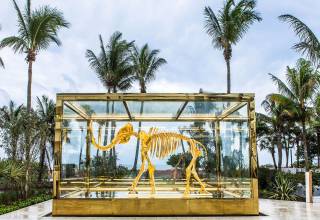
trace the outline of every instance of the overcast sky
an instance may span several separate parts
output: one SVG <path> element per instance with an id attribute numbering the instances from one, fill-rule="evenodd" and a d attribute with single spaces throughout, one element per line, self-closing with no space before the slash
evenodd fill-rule
<path id="1" fill-rule="evenodd" d="M 204 7 L 208 5 L 216 12 L 223 4 L 222 0 L 205 1 L 201 0 L 79 0 L 32 0 L 33 8 L 46 3 L 63 11 L 65 17 L 72 25 L 70 29 L 61 31 L 59 35 L 63 43 L 61 47 L 51 46 L 49 50 L 40 52 L 34 65 L 32 90 L 33 100 L 38 96 L 45 94 L 54 99 L 57 92 L 102 92 L 106 91 L 88 65 L 85 55 L 86 49 L 92 49 L 97 52 L 99 48 L 98 35 L 101 34 L 106 42 L 114 31 L 119 31 L 123 33 L 123 37 L 129 41 L 134 40 L 140 46 L 147 42 L 152 49 L 160 49 L 160 55 L 168 60 L 168 64 L 157 73 L 156 80 L 147 86 L 147 92 L 198 92 L 200 87 L 209 92 L 226 92 L 226 68 L 222 53 L 212 47 L 210 39 L 204 31 L 204 18 L 203 13 Z M 286 66 L 293 65 L 300 56 L 289 48 L 298 40 L 287 24 L 280 22 L 276 17 L 282 14 L 287 13 L 297 16 L 303 21 L 320 37 L 320 24 L 319 19 L 320 1 L 312 0 L 259 0 L 257 8 L 264 20 L 252 26 L 242 40 L 234 47 L 231 65 L 232 92 L 251 92 L 256 93 L 256 110 L 261 111 L 260 103 L 268 93 L 276 91 L 267 73 L 272 73 L 283 79 Z M 0 69 L 0 106 L 7 104 L 10 98 L 19 104 L 26 102 L 27 71 L 27 65 L 24 59 L 25 55 L 16 55 L 9 49 L 1 49 L 0 54 L 6 64 L 6 70 Z M 15 11 L 11 0 L 1 0 L 0 15 L 0 23 L 2 27 L 0 34 L 0 39 L 6 36 L 13 35 L 17 32 Z M 260 158 L 261 163 L 271 162 L 269 155 L 261 153 Z M 139 92 L 138 88 L 135 84 L 129 92 Z M 25 0 L 17 0 L 22 8 Z"/>

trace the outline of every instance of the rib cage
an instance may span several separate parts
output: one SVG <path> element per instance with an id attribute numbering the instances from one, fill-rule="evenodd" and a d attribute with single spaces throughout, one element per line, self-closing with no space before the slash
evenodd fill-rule
<path id="1" fill-rule="evenodd" d="M 147 142 L 148 148 L 149 146 L 150 155 L 160 159 L 162 159 L 172 153 L 175 152 L 181 143 L 181 140 L 185 140 L 188 141 L 191 139 L 187 137 L 177 133 L 171 132 L 159 132 L 157 128 L 151 128 L 149 132 L 149 138 Z"/>

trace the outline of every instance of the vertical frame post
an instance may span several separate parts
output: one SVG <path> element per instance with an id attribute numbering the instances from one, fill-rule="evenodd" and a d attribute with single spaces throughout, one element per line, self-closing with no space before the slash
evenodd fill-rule
<path id="1" fill-rule="evenodd" d="M 220 198 L 222 196 L 221 187 L 221 147 L 222 141 L 221 143 L 220 125 L 220 121 L 216 121 L 215 124 L 215 137 L 216 153 L 217 167 L 216 171 L 217 181 L 218 197 Z"/>
<path id="2" fill-rule="evenodd" d="M 86 190 L 87 188 L 85 195 L 87 199 L 89 197 L 90 185 L 90 155 L 91 139 L 91 135 L 89 131 L 90 122 L 91 121 L 87 120 L 87 127 L 86 144 L 86 160 L 85 167 L 86 171 L 85 174 L 85 178 Z"/>
<path id="3" fill-rule="evenodd" d="M 256 133 L 256 121 L 255 108 L 255 104 L 254 97 L 252 97 L 252 98 L 248 103 L 249 128 L 250 146 L 250 166 L 251 186 L 251 197 L 254 201 L 255 202 L 253 203 L 257 205 L 257 213 L 259 208 L 258 206 L 258 169 L 257 154 Z"/>
<path id="4" fill-rule="evenodd" d="M 61 157 L 62 145 L 61 140 L 62 142 L 61 136 L 61 132 L 63 109 L 63 101 L 58 95 L 56 98 L 55 119 L 55 126 L 54 147 L 54 162 L 53 183 L 53 198 L 56 199 L 60 198 L 60 192 L 59 188 L 60 188 L 61 168 Z"/>

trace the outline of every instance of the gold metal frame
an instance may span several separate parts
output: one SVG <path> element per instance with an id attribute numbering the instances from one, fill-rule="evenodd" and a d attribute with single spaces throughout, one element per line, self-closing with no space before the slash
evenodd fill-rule
<path id="1" fill-rule="evenodd" d="M 257 163 L 255 106 L 254 99 L 254 94 L 250 93 L 231 94 L 219 93 L 146 93 L 118 93 L 114 94 L 104 93 L 63 93 L 57 95 L 56 105 L 55 128 L 54 170 L 53 181 L 53 208 L 52 213 L 54 216 L 65 215 L 93 215 L 97 216 L 108 215 L 121 215 L 125 216 L 132 215 L 139 215 L 143 216 L 154 215 L 159 215 L 163 216 L 168 215 L 259 215 L 258 196 Z M 81 101 L 79 100 L 121 101 L 125 103 L 127 101 L 184 101 L 186 105 L 190 101 L 230 101 L 238 103 L 227 108 L 223 114 L 217 117 L 194 118 L 198 120 L 209 120 L 216 124 L 216 132 L 220 130 L 219 121 L 240 120 L 244 120 L 249 122 L 251 190 L 251 198 L 245 199 L 233 199 L 183 198 L 179 199 L 175 198 L 158 199 L 152 198 L 104 199 L 77 199 L 61 198 L 60 196 L 62 135 L 63 103 L 66 101 Z M 233 112 L 242 107 L 245 102 L 248 106 L 248 118 L 240 118 L 227 116 Z M 168 118 L 163 119 L 159 118 L 148 119 L 144 118 L 133 118 L 127 107 L 128 118 L 117 120 L 154 120 L 168 120 Z M 180 115 L 183 110 L 183 106 L 171 120 L 184 120 Z M 89 193 L 89 176 L 87 175 L 86 181 Z M 87 145 L 90 146 L 90 135 L 87 135 Z M 78 120 L 84 120 L 85 115 L 82 115 Z M 220 146 L 220 140 L 216 140 L 218 146 Z M 86 163 L 89 163 L 88 153 Z M 221 163 L 219 156 L 218 163 Z M 189 118 L 185 120 L 193 120 Z"/>

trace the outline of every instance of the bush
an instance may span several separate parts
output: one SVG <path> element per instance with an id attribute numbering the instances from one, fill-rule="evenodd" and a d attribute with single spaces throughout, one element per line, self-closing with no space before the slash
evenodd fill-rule
<path id="1" fill-rule="evenodd" d="M 296 188 L 295 185 L 294 181 L 290 177 L 290 175 L 280 172 L 279 172 L 276 174 L 275 181 L 273 184 L 273 189 L 272 189 L 270 198 L 274 199 L 287 200 L 296 200 L 296 196 L 294 195 L 295 189 Z"/>
<path id="2" fill-rule="evenodd" d="M 13 203 L 10 205 L 5 205 L 1 204 L 0 207 L 0 215 L 17 210 L 28 206 L 52 199 L 52 197 L 53 196 L 44 194 L 42 195 L 35 196 L 25 200 L 17 201 Z"/>

